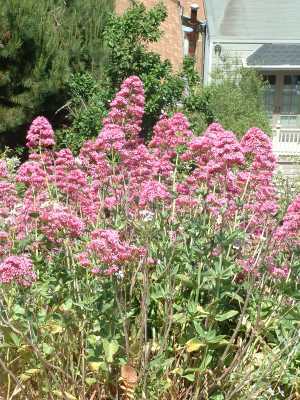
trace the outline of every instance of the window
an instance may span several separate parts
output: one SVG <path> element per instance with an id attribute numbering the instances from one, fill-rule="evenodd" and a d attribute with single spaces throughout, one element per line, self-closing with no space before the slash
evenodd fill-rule
<path id="1" fill-rule="evenodd" d="M 286 129 L 300 129 L 300 74 L 294 73 L 295 74 L 282 71 L 278 71 L 276 74 L 273 72 L 263 74 L 263 79 L 266 84 L 264 94 L 264 102 L 266 111 L 270 118 L 273 127 L 278 126 L 278 125 Z"/>
<path id="2" fill-rule="evenodd" d="M 290 115 L 291 114 L 300 114 L 300 75 L 284 75 L 283 93 L 282 104 L 282 108 L 281 113 Z"/>
<path id="3" fill-rule="evenodd" d="M 264 100 L 265 108 L 270 118 L 272 118 L 272 116 L 274 112 L 275 101 L 276 87 L 276 83 L 277 79 L 276 75 L 263 75 L 263 79 L 266 83 L 266 85 L 264 95 Z"/>
<path id="4" fill-rule="evenodd" d="M 296 127 L 300 112 L 300 75 L 284 75 L 283 79 L 282 100 L 281 114 L 282 114 L 281 118 L 281 122 L 283 126 L 288 127 Z"/>

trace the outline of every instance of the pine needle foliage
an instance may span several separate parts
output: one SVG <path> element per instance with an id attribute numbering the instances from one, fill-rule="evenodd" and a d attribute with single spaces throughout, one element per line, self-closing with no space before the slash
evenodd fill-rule
<path id="1" fill-rule="evenodd" d="M 0 132 L 3 142 L 3 134 L 11 134 L 29 122 L 33 116 L 42 113 L 48 116 L 53 116 L 57 109 L 63 105 L 66 98 L 66 83 L 72 73 L 82 71 L 87 68 L 95 77 L 101 75 L 107 52 L 103 43 L 103 32 L 107 14 L 112 10 L 112 0 L 2 0 L 0 12 Z"/>

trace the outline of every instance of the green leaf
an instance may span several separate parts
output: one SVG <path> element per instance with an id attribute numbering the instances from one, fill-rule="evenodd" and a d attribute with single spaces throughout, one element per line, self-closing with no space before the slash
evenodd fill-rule
<path id="1" fill-rule="evenodd" d="M 54 352 L 55 349 L 51 346 L 46 343 L 43 343 L 42 346 L 43 353 L 46 355 L 49 355 Z"/>
<path id="2" fill-rule="evenodd" d="M 183 372 L 183 368 L 179 367 L 176 368 L 171 371 L 172 374 L 176 374 L 177 375 L 182 376 L 184 371 Z"/>
<path id="3" fill-rule="evenodd" d="M 91 336 L 90 334 L 87 338 L 88 343 L 93 346 L 97 346 L 96 345 L 99 341 L 99 339 L 100 337 L 93 334 Z"/>
<path id="4" fill-rule="evenodd" d="M 232 292 L 225 292 L 224 294 L 224 298 L 225 296 L 238 301 L 238 302 L 243 304 L 244 303 L 244 299 L 241 296 L 234 292 L 230 293 Z"/>
<path id="5" fill-rule="evenodd" d="M 211 399 L 212 400 L 224 400 L 224 398 L 223 394 L 215 394 L 210 397 Z"/>
<path id="6" fill-rule="evenodd" d="M 205 316 L 209 315 L 210 313 L 206 311 L 205 310 L 202 306 L 198 305 L 197 306 L 197 312 L 202 315 Z"/>
<path id="7" fill-rule="evenodd" d="M 73 400 L 77 400 L 77 398 L 71 394 L 67 392 L 62 392 L 58 390 L 53 390 L 53 394 L 55 394 L 57 396 L 62 399 Z"/>
<path id="8" fill-rule="evenodd" d="M 197 333 L 201 338 L 205 338 L 206 337 L 206 333 L 203 329 L 201 325 L 202 324 L 200 324 L 196 321 L 192 322 L 194 323 L 194 326 Z"/>
<path id="9" fill-rule="evenodd" d="M 73 303 L 72 299 L 68 299 L 67 301 L 60 306 L 60 309 L 62 312 L 69 311 L 72 309 Z"/>
<path id="10" fill-rule="evenodd" d="M 187 275 L 181 274 L 177 274 L 177 276 L 176 277 L 179 282 L 183 285 L 185 285 L 189 287 L 193 287 L 194 285 L 194 283 L 192 279 Z"/>
<path id="11" fill-rule="evenodd" d="M 89 362 L 88 365 L 91 371 L 96 372 L 98 372 L 99 371 L 101 362 Z"/>
<path id="12" fill-rule="evenodd" d="M 88 377 L 85 379 L 85 383 L 86 382 L 88 386 L 90 386 L 96 383 L 97 383 L 97 379 Z"/>
<path id="13" fill-rule="evenodd" d="M 49 333 L 54 334 L 62 333 L 64 331 L 64 327 L 63 326 L 59 324 L 54 322 L 55 321 L 50 321 L 45 327 L 45 328 Z"/>
<path id="14" fill-rule="evenodd" d="M 205 358 L 203 359 L 199 368 L 201 371 L 205 371 L 210 363 L 211 363 L 212 359 L 213 358 L 211 354 L 209 354 L 211 353 L 207 354 Z"/>
<path id="15" fill-rule="evenodd" d="M 38 374 L 40 371 L 40 369 L 29 369 L 19 376 L 19 378 L 21 382 L 25 382 L 32 378 L 33 376 Z"/>
<path id="16" fill-rule="evenodd" d="M 187 318 L 186 314 L 182 313 L 177 313 L 173 315 L 173 319 L 174 323 L 183 324 L 185 324 L 187 322 Z"/>
<path id="17" fill-rule="evenodd" d="M 26 311 L 25 310 L 24 308 L 17 304 L 13 307 L 13 312 L 16 314 L 20 315 L 24 315 Z"/>
<path id="18" fill-rule="evenodd" d="M 205 344 L 196 338 L 193 338 L 186 342 L 185 347 L 187 352 L 190 353 L 197 351 L 202 347 L 205 347 Z"/>
<path id="19" fill-rule="evenodd" d="M 232 318 L 238 314 L 239 312 L 236 310 L 231 310 L 224 313 L 215 315 L 215 319 L 217 321 L 222 321 Z"/>
<path id="20" fill-rule="evenodd" d="M 114 306 L 114 299 L 113 299 L 109 302 L 103 304 L 105 305 L 103 305 L 101 310 L 102 312 L 103 313 L 113 308 Z"/>
<path id="21" fill-rule="evenodd" d="M 28 245 L 32 242 L 32 239 L 29 237 L 26 238 L 21 240 L 19 240 L 16 245 L 16 246 L 19 251 L 21 251 L 25 250 Z"/>
<path id="22" fill-rule="evenodd" d="M 107 362 L 112 363 L 113 361 L 114 356 L 117 352 L 119 348 L 119 345 L 115 340 L 109 341 L 107 339 L 103 339 L 103 346 Z"/>
<path id="23" fill-rule="evenodd" d="M 195 375 L 193 374 L 186 374 L 188 375 L 184 375 L 183 377 L 189 381 L 192 382 L 196 381 L 195 380 Z"/>
<path id="24" fill-rule="evenodd" d="M 9 335 L 11 339 L 16 346 L 20 346 L 21 340 L 22 339 L 13 332 L 12 331 Z"/>

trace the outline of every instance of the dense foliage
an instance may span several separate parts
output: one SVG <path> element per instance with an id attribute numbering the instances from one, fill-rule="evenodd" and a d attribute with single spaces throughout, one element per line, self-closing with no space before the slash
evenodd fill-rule
<path id="1" fill-rule="evenodd" d="M 136 2 L 121 16 L 112 13 L 106 24 L 104 35 L 106 45 L 110 51 L 105 67 L 105 75 L 100 81 L 94 78 L 87 72 L 73 76 L 70 82 L 69 88 L 70 100 L 68 104 L 69 108 L 69 117 L 72 122 L 70 127 L 59 134 L 59 146 L 66 145 L 77 151 L 85 139 L 98 136 L 102 118 L 107 111 L 109 102 L 118 89 L 122 81 L 130 75 L 140 76 L 144 83 L 146 100 L 143 121 L 143 136 L 149 136 L 155 122 L 163 110 L 174 108 L 181 98 L 184 84 L 180 76 L 174 73 L 168 60 L 163 61 L 159 55 L 149 50 L 148 45 L 159 40 L 162 33 L 159 28 L 161 23 L 167 16 L 165 7 L 161 3 L 148 10 L 142 3 Z"/>
<path id="2" fill-rule="evenodd" d="M 181 97 L 183 89 L 183 83 L 181 79 L 173 73 L 170 62 L 167 60 L 162 61 L 159 55 L 146 49 L 146 46 L 150 43 L 157 42 L 162 33 L 159 29 L 161 22 L 167 17 L 166 8 L 160 3 L 147 11 L 143 4 L 138 3 L 128 10 L 124 15 L 120 17 L 113 15 L 106 26 L 105 33 L 106 42 L 111 51 L 106 68 L 107 73 L 110 81 L 114 87 L 118 87 L 124 79 L 131 75 L 139 76 L 143 80 L 146 100 L 145 107 L 144 124 L 148 127 L 152 127 L 155 121 L 159 116 L 162 110 L 168 107 L 174 107 Z"/>
<path id="3" fill-rule="evenodd" d="M 271 133 L 270 123 L 264 108 L 263 97 L 265 86 L 262 79 L 255 70 L 238 66 L 234 64 L 226 64 L 221 68 L 214 71 L 209 84 L 205 86 L 202 85 L 200 78 L 195 72 L 192 59 L 186 59 L 184 67 L 185 76 L 187 76 L 189 84 L 189 95 L 184 98 L 184 111 L 190 118 L 194 129 L 200 133 L 204 129 L 212 122 L 220 122 L 224 128 L 232 130 L 240 137 L 245 133 L 250 126 L 256 126 L 268 133 Z"/>
<path id="4" fill-rule="evenodd" d="M 192 123 L 193 128 L 199 135 L 211 122 L 218 121 L 227 129 L 232 129 L 240 136 L 251 126 L 257 126 L 267 132 L 270 128 L 261 103 L 263 85 L 253 71 L 235 68 L 235 72 L 219 71 L 213 82 L 204 88 L 200 78 L 193 70 L 191 60 L 187 60 L 183 73 L 179 75 L 173 72 L 169 61 L 161 59 L 159 55 L 149 50 L 152 43 L 158 41 L 162 34 L 159 27 L 166 17 L 166 9 L 161 3 L 148 10 L 141 2 L 133 2 L 131 7 L 121 16 L 111 13 L 112 1 L 82 0 L 65 1 L 43 0 L 37 3 L 33 0 L 4 0 L 0 13 L 0 143 L 13 146 L 23 144 L 24 134 L 32 118 L 39 114 L 47 115 L 58 129 L 57 146 L 61 148 L 69 147 L 77 153 L 85 139 L 97 136 L 102 125 L 102 119 L 107 113 L 109 104 L 124 78 L 131 75 L 138 75 L 144 82 L 146 100 L 143 121 L 143 136 L 149 139 L 155 122 L 163 111 L 172 112 L 182 106 Z"/>
<path id="5" fill-rule="evenodd" d="M 101 129 L 103 117 L 107 115 L 109 103 L 113 96 L 114 90 L 105 80 L 101 82 L 97 80 L 88 72 L 86 72 L 72 75 L 68 83 L 68 93 L 69 99 L 66 104 L 67 114 L 67 118 L 69 126 L 58 131 L 56 144 L 57 148 L 63 148 L 68 147 L 77 154 L 85 140 L 96 137 Z"/>
<path id="6" fill-rule="evenodd" d="M 22 141 L 21 133 L 24 126 L 29 123 L 32 117 L 40 113 L 48 114 L 52 118 L 57 109 L 63 105 L 66 100 L 66 84 L 72 72 L 84 71 L 86 68 L 98 78 L 101 73 L 106 55 L 106 51 L 103 46 L 103 32 L 106 16 L 111 9 L 113 2 L 105 0 L 89 0 L 85 1 L 77 0 L 68 1 L 58 0 L 2 0 L 0 13 L 0 132 L 2 141 L 10 142 L 14 139 L 18 143 Z"/>
<path id="7" fill-rule="evenodd" d="M 1 161 L 1 189 L 0 338 L 0 387 L 5 398 L 120 399 L 245 399 L 294 399 L 299 393 L 299 272 L 300 196 L 296 194 L 289 205 L 280 201 L 273 179 L 275 162 L 270 140 L 261 130 L 252 127 L 239 142 L 234 133 L 225 130 L 218 124 L 212 124 L 201 137 L 194 136 L 184 115 L 162 116 L 155 125 L 151 142 L 146 146 L 140 138 L 144 108 L 144 89 L 139 78 L 133 76 L 125 80 L 110 107 L 97 140 L 84 142 L 78 158 L 68 149 L 53 151 L 54 131 L 44 116 L 34 120 L 27 134 L 27 145 L 31 151 L 29 160 L 15 170 L 11 160 Z"/>
<path id="8" fill-rule="evenodd" d="M 246 132 L 249 126 L 257 126 L 269 134 L 271 131 L 269 121 L 263 105 L 263 95 L 265 86 L 260 76 L 253 70 L 239 67 L 232 64 L 226 64 L 224 69 L 215 71 L 209 84 L 204 86 L 201 78 L 195 68 L 195 60 L 189 57 L 185 58 L 182 71 L 179 75 L 173 74 L 170 65 L 167 61 L 162 62 L 157 54 L 149 51 L 146 46 L 160 37 L 159 26 L 165 16 L 164 8 L 160 6 L 146 11 L 143 5 L 136 4 L 122 16 L 113 15 L 107 24 L 105 34 L 108 47 L 112 50 L 106 67 L 106 78 L 99 82 L 88 73 L 73 75 L 69 85 L 70 100 L 68 104 L 71 126 L 59 134 L 58 143 L 60 147 L 68 146 L 77 152 L 85 139 L 96 136 L 100 130 L 102 117 L 106 115 L 109 101 L 118 88 L 120 83 L 126 76 L 134 74 L 141 77 L 145 85 L 146 100 L 143 121 L 143 137 L 151 138 L 153 124 L 162 112 L 171 113 L 175 110 L 183 110 L 190 120 L 195 133 L 200 134 L 213 122 L 219 122 L 227 129 L 234 130 L 239 138 Z"/>

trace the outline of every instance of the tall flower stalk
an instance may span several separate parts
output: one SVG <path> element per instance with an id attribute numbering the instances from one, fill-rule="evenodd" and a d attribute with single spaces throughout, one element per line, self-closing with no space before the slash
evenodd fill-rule
<path id="1" fill-rule="evenodd" d="M 289 205 L 282 221 L 278 220 L 279 204 L 276 188 L 273 182 L 276 160 L 272 152 L 271 140 L 259 129 L 251 128 L 239 142 L 235 134 L 214 123 L 199 137 L 195 137 L 184 114 L 162 115 L 154 128 L 152 140 L 147 145 L 140 136 L 144 109 L 144 89 L 140 79 L 134 75 L 124 81 L 111 106 L 97 139 L 84 143 L 78 157 L 74 157 L 70 149 L 55 150 L 54 133 L 50 123 L 42 116 L 34 120 L 27 134 L 27 145 L 30 151 L 29 159 L 14 171 L 10 171 L 4 160 L 0 162 L 0 284 L 6 298 L 11 288 L 17 302 L 19 294 L 28 300 L 15 308 L 17 325 L 24 315 L 20 345 L 33 347 L 35 360 L 53 374 L 55 363 L 48 362 L 51 357 L 59 364 L 61 380 L 56 390 L 64 396 L 64 381 L 72 381 L 60 371 L 77 363 L 72 376 L 74 393 L 102 396 L 98 379 L 110 391 L 117 366 L 124 365 L 133 368 L 140 381 L 139 396 L 151 399 L 151 385 L 156 397 L 164 399 L 152 378 L 153 367 L 164 382 L 163 387 L 174 391 L 171 398 L 192 398 L 180 397 L 190 380 L 190 389 L 199 400 L 210 394 L 217 396 L 222 385 L 232 399 L 235 394 L 234 382 L 244 366 L 252 377 L 251 360 L 267 338 L 266 326 L 283 310 L 286 314 L 295 307 L 294 297 L 286 295 L 298 284 L 297 266 L 299 262 L 300 213 L 299 196 Z M 80 354 L 75 352 L 79 344 L 74 341 L 69 355 L 65 355 L 61 344 L 61 359 L 55 357 L 55 337 L 65 343 L 75 331 L 80 339 Z M 20 330 L 0 312 L 5 327 L 15 334 Z M 247 383 L 239 382 L 242 399 Z M 284 348 L 279 340 L 272 355 Z M 88 362 L 92 371 L 85 370 Z M 79 383 L 78 370 L 82 373 Z"/>

